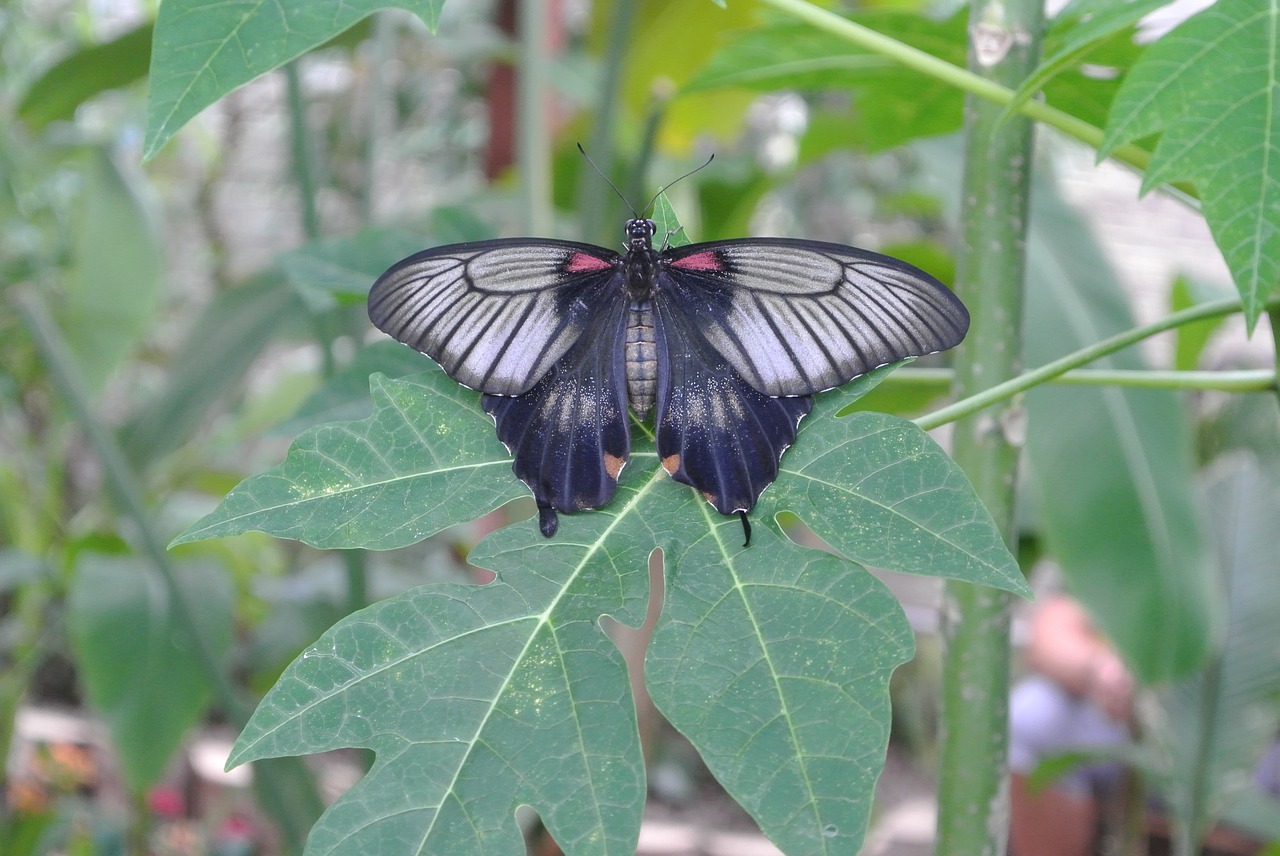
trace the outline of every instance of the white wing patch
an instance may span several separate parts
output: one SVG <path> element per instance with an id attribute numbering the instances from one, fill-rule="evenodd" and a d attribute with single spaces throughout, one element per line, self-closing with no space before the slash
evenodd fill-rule
<path id="1" fill-rule="evenodd" d="M 612 254 L 598 247 L 554 241 L 503 240 L 442 247 L 416 254 L 391 267 L 373 286 L 369 300 L 369 315 L 374 324 L 393 337 L 436 360 L 451 377 L 465 385 L 490 394 L 518 395 L 533 387 L 580 337 L 590 307 L 599 303 L 584 295 L 572 295 L 571 290 L 588 291 L 605 286 L 621 275 Z"/>
<path id="2" fill-rule="evenodd" d="M 715 243 L 716 266 L 707 264 L 705 244 L 674 251 L 667 271 L 684 301 L 691 301 L 708 341 L 754 389 L 771 396 L 803 395 L 833 388 L 873 369 L 905 358 L 937 352 L 958 345 L 968 328 L 968 313 L 950 290 L 927 273 L 888 257 L 840 245 L 780 239 L 750 239 Z M 680 266 L 680 258 L 687 252 L 700 260 L 697 266 Z"/>

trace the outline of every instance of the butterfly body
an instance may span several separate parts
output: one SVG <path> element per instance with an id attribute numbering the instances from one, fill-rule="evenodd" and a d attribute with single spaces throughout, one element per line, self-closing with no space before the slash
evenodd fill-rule
<path id="1" fill-rule="evenodd" d="M 653 412 L 656 446 L 662 466 L 674 479 L 697 489 L 720 513 L 746 515 L 778 473 L 780 459 L 812 405 L 811 394 L 843 383 L 880 365 L 953 347 L 967 332 L 968 312 L 948 289 L 928 274 L 894 259 L 843 245 L 788 239 L 738 239 L 654 250 L 654 221 L 638 218 L 627 222 L 624 253 L 575 242 L 533 239 L 501 239 L 425 250 L 394 265 L 373 285 L 368 315 L 378 328 L 433 358 L 457 381 L 485 393 L 481 402 L 513 458 L 513 471 L 535 493 L 542 532 L 549 537 L 558 527 L 557 513 L 602 507 L 611 500 L 630 452 L 629 410 L 643 422 Z"/>

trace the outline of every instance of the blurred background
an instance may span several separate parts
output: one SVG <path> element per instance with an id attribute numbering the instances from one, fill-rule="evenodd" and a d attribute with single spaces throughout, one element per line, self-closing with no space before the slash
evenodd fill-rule
<path id="1" fill-rule="evenodd" d="M 276 853 L 289 848 L 315 801 L 264 795 L 248 767 L 223 774 L 236 706 L 261 695 L 294 657 L 342 615 L 414 585 L 488 579 L 464 558 L 485 532 L 531 513 L 526 502 L 395 553 L 326 552 L 254 535 L 164 549 L 243 478 L 278 464 L 295 434 L 315 423 L 366 416 L 368 372 L 417 371 L 412 353 L 369 330 L 362 295 L 385 266 L 425 246 L 504 235 L 547 235 L 621 247 L 623 221 L 658 189 L 715 154 L 715 163 L 675 187 L 671 198 L 694 241 L 757 234 L 846 242 L 902 257 L 949 282 L 961 153 L 959 96 L 883 67 L 829 82 L 780 76 L 758 81 L 724 66 L 725 46 L 748 47 L 763 18 L 752 5 L 660 0 L 546 0 L 532 36 L 516 25 L 528 8 L 517 0 L 445 3 L 436 34 L 407 12 L 385 11 L 207 108 L 145 165 L 141 158 L 154 4 L 124 0 L 9 0 L 0 6 L 0 608 L 0 754 L 7 759 L 1 853 Z M 1138 200 L 1138 178 L 1062 138 L 1041 136 L 1030 278 L 1051 292 L 1091 294 L 1108 332 L 1232 291 L 1221 258 L 1197 213 L 1158 193 Z M 893 578 L 919 636 L 918 658 L 895 677 L 895 737 L 866 853 L 931 853 L 933 752 L 937 706 L 937 587 L 932 580 Z M 642 853 L 776 853 L 717 786 L 681 737 L 644 712 L 652 795 Z M 1179 408 L 1204 464 L 1234 451 L 1275 458 L 1275 397 L 1201 392 Z M 1148 341 L 1137 360 L 1153 367 L 1265 367 L 1270 351 L 1233 322 Z M 963 64 L 964 11 L 905 2 L 847 4 L 905 40 L 929 38 L 932 51 Z M 359 776 L 368 760 L 353 751 L 290 766 L 301 792 L 329 801 Z M 1100 117 L 1135 46 L 1131 37 L 1073 80 L 1083 114 Z M 947 393 L 945 375 L 884 386 L 867 406 L 908 415 L 920 414 Z M 1053 561 L 1028 501 L 1026 567 Z M 580 141 L 628 199 L 625 204 L 575 150 Z M 1033 299 L 1028 309 L 1055 330 L 1054 309 Z M 198 624 L 204 646 L 186 645 L 180 626 Z M 173 609 L 175 590 L 197 613 Z M 521 74 L 544 85 L 522 90 Z"/>

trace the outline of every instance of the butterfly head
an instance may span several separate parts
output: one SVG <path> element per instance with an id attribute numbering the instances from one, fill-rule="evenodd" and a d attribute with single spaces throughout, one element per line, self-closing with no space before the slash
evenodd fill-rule
<path id="1" fill-rule="evenodd" d="M 657 230 L 656 223 L 650 219 L 636 218 L 627 221 L 625 229 L 627 240 L 627 249 L 635 251 L 652 250 L 652 239 Z"/>

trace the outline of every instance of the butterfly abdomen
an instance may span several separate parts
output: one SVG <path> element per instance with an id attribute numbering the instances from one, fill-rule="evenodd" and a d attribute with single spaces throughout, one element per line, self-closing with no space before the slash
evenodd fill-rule
<path id="1" fill-rule="evenodd" d="M 625 359 L 628 396 L 630 404 L 640 418 L 644 419 L 655 404 L 657 381 L 657 350 L 654 326 L 654 309 L 652 299 L 633 299 L 629 301 L 625 348 Z"/>

